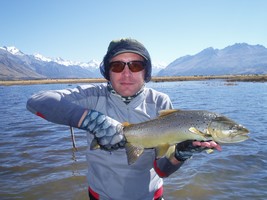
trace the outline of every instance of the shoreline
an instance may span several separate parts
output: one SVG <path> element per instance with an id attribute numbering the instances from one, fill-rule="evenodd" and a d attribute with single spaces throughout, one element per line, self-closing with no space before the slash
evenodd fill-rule
<path id="1" fill-rule="evenodd" d="M 193 81 L 210 80 L 214 80 L 219 79 L 224 80 L 228 82 L 238 82 L 236 81 L 243 82 L 267 82 L 267 74 L 263 74 L 259 75 L 227 75 L 201 76 L 202 75 L 196 76 L 184 76 L 162 77 L 152 77 L 151 82 L 166 82 L 185 81 Z M 103 78 L 91 78 L 85 79 L 72 78 L 68 79 L 45 79 L 23 80 L 0 80 L 0 85 L 2 86 L 19 85 L 25 85 L 44 84 L 63 84 L 84 83 L 102 83 L 107 81 Z"/>

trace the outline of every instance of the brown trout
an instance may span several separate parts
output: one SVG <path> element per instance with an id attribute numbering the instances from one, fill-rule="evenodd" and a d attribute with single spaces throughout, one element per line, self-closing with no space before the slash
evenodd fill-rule
<path id="1" fill-rule="evenodd" d="M 170 147 L 180 142 L 187 140 L 196 140 L 203 141 L 212 140 L 218 143 L 232 143 L 241 142 L 247 140 L 249 131 L 245 127 L 222 115 L 213 112 L 197 110 L 164 110 L 166 111 L 161 111 L 160 116 L 152 120 L 137 124 L 124 124 L 123 132 L 127 141 L 125 146 L 129 165 L 133 164 L 143 152 L 145 148 L 155 148 L 157 157 L 161 157 L 164 156 Z"/>

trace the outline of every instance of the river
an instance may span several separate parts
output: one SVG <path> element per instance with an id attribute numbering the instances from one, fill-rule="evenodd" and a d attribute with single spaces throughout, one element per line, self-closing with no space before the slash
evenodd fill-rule
<path id="1" fill-rule="evenodd" d="M 234 82 L 230 83 L 220 80 L 204 81 L 166 82 L 159 83 L 151 82 L 146 85 L 169 95 L 176 109 L 198 109 L 218 112 L 246 126 L 250 131 L 250 139 L 241 143 L 222 145 L 223 151 L 210 154 L 202 153 L 196 155 L 182 166 L 179 170 L 164 180 L 165 184 L 165 200 L 175 200 L 179 199 L 194 200 L 203 200 L 210 199 L 214 200 L 229 199 L 248 199 L 259 200 L 267 199 L 267 83 L 247 82 Z M 35 116 L 26 109 L 26 101 L 32 94 L 41 90 L 54 89 L 61 89 L 69 87 L 73 87 L 77 85 L 59 84 L 45 84 L 43 85 L 30 85 L 0 86 L 0 128 L 1 132 L 0 143 L 0 199 L 25 199 L 29 200 L 38 199 L 42 200 L 49 199 L 87 199 L 86 170 L 85 154 L 86 146 L 86 133 L 75 128 L 77 151 L 73 150 L 69 128 L 61 125 L 53 124 Z"/>

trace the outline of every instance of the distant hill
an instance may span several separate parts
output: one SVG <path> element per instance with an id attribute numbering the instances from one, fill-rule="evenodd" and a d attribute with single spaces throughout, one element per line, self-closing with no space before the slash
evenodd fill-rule
<path id="1" fill-rule="evenodd" d="M 230 75 L 255 74 L 267 74 L 267 50 L 264 46 L 260 45 L 251 45 L 244 43 L 238 43 L 220 50 L 218 49 L 213 49 L 212 47 L 205 49 L 197 54 L 193 55 L 188 55 L 177 59 L 171 63 L 164 69 L 159 72 L 156 76 L 183 76 L 206 75 Z"/>

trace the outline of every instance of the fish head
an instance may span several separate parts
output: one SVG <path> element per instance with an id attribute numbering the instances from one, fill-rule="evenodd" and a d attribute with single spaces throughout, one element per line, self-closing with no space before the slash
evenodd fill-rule
<path id="1" fill-rule="evenodd" d="M 219 143 L 235 143 L 244 141 L 248 139 L 249 138 L 248 136 L 249 130 L 243 126 L 223 116 L 219 116 L 212 120 L 208 127 L 208 133 L 212 136 L 213 140 Z"/>

